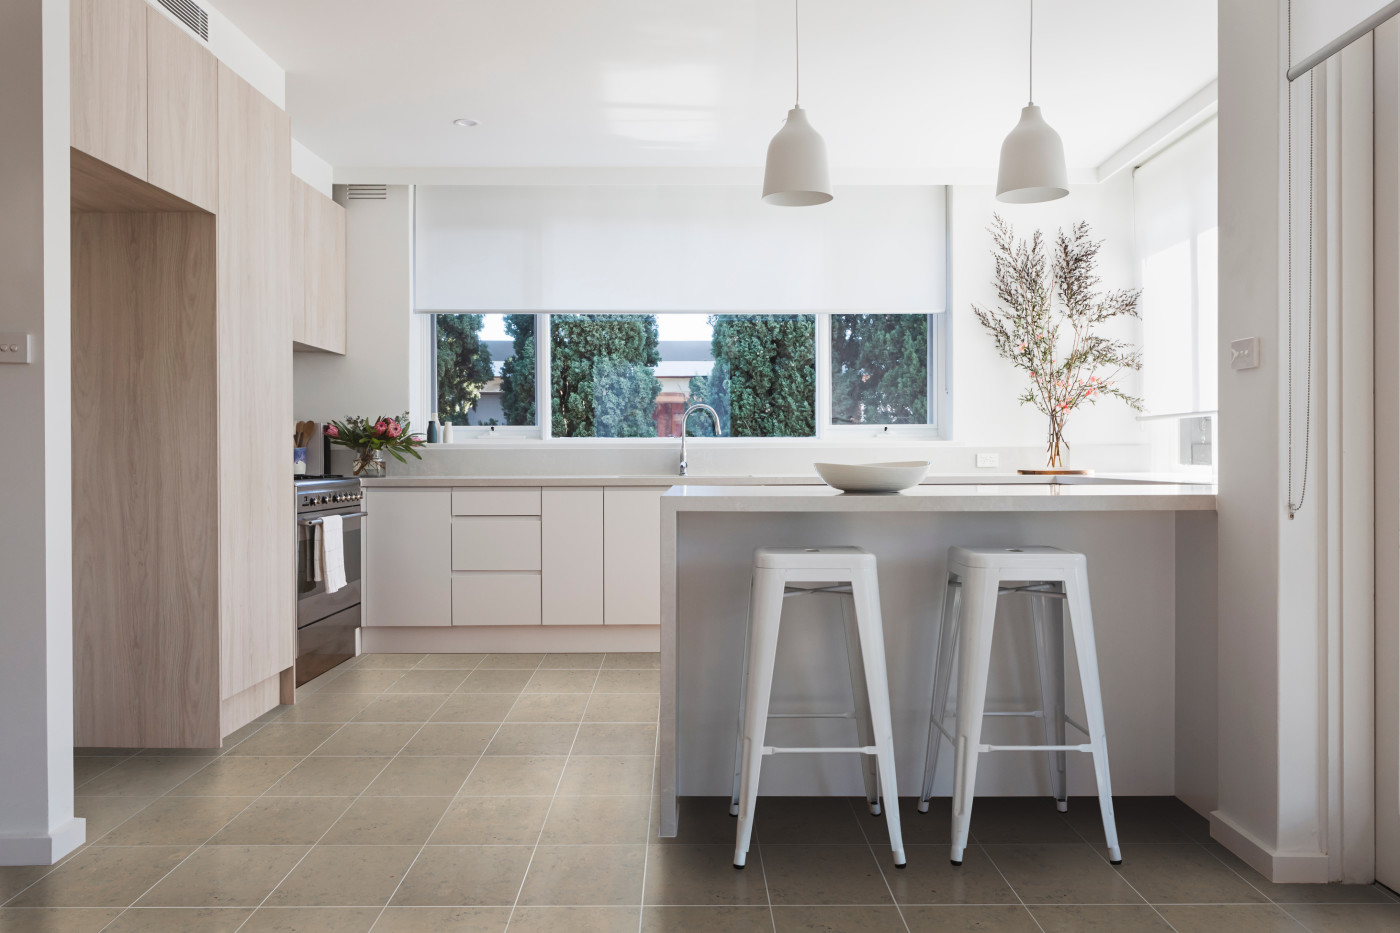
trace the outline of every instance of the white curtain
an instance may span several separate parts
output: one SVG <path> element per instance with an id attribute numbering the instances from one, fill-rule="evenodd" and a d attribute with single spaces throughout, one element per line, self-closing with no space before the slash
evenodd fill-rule
<path id="1" fill-rule="evenodd" d="M 831 204 L 803 209 L 774 208 L 761 202 L 754 187 L 676 186 L 557 187 L 418 186 L 415 207 L 415 307 L 420 312 L 481 311 L 566 311 L 693 312 L 942 311 L 945 304 L 945 189 L 941 187 L 854 187 L 841 189 Z"/>

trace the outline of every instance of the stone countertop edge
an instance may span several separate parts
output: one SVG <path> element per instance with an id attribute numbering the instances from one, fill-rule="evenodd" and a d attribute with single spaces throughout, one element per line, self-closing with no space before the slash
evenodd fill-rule
<path id="1" fill-rule="evenodd" d="M 828 487 L 699 486 L 669 489 L 662 497 L 663 512 L 815 512 L 1034 511 L 1212 511 L 1216 509 L 1216 487 L 1212 485 L 1105 485 L 1003 484 L 925 485 L 894 494 L 843 493 Z"/>
<path id="2" fill-rule="evenodd" d="M 817 475 L 695 475 L 686 477 L 654 474 L 634 475 L 409 475 L 366 478 L 361 481 L 366 488 L 425 487 L 536 486 L 799 486 L 827 487 Z M 1088 486 L 1092 487 L 1119 486 L 1141 487 L 1191 485 L 1182 479 L 1153 474 L 1104 474 L 1076 477 L 1063 477 L 1053 483 L 1045 476 L 1022 476 L 1015 474 L 932 474 L 920 487 L 950 486 Z"/>

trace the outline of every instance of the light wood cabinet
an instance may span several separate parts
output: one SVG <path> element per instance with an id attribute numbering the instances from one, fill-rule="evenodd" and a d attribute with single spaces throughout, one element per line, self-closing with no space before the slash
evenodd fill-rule
<path id="1" fill-rule="evenodd" d="M 290 186 L 290 125 L 285 113 L 221 63 L 218 72 L 219 199 L 217 218 L 218 246 L 218 452 L 212 464 L 219 472 L 222 662 L 225 700 L 262 683 L 293 663 L 295 647 L 294 602 L 294 498 L 289 491 L 287 426 L 292 423 L 291 329 L 287 259 Z"/>
<path id="2" fill-rule="evenodd" d="M 344 208 L 300 179 L 292 178 L 293 200 L 291 220 L 293 280 L 293 338 L 296 349 L 319 350 L 341 354 L 346 353 L 346 224 Z"/>
<path id="3" fill-rule="evenodd" d="M 602 625 L 604 620 L 603 578 L 604 560 L 604 492 L 602 488 L 543 488 L 541 495 L 541 526 L 543 534 L 541 551 L 542 605 L 541 622 L 546 625 Z"/>
<path id="4" fill-rule="evenodd" d="M 364 623 L 385 626 L 445 626 L 452 623 L 455 603 L 451 562 L 452 544 L 451 489 L 429 488 L 384 489 L 372 488 L 366 490 L 366 578 L 364 598 Z"/>
<path id="5" fill-rule="evenodd" d="M 150 8 L 146 9 L 147 141 L 147 181 L 211 213 L 218 208 L 218 65 L 215 57 L 164 15 Z"/>
<path id="6" fill-rule="evenodd" d="M 140 179 L 148 178 L 147 141 L 148 100 L 147 51 L 147 4 L 141 0 L 72 0 L 70 7 L 70 109 L 71 146 Z"/>
<path id="7" fill-rule="evenodd" d="M 660 621 L 660 499 L 666 487 L 607 487 L 604 492 L 604 529 L 603 554 L 604 607 L 606 624 L 633 625 L 658 625 Z"/>

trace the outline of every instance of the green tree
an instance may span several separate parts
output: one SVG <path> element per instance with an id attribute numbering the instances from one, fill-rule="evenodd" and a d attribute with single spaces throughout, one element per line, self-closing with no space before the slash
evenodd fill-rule
<path id="1" fill-rule="evenodd" d="M 859 424 L 926 424 L 928 419 L 928 317 L 914 314 L 835 314 L 831 316 L 832 336 L 832 419 L 834 423 Z"/>
<path id="2" fill-rule="evenodd" d="M 689 385 L 690 401 L 710 404 L 720 415 L 726 434 L 737 437 L 791 437 L 812 436 L 815 432 L 815 317 L 810 315 L 721 315 L 710 318 L 713 329 L 712 341 L 713 369 L 708 377 L 693 377 Z M 699 436 L 713 434 L 707 418 L 693 418 L 692 431 Z"/>
<path id="3" fill-rule="evenodd" d="M 534 334 L 535 318 L 534 314 L 510 314 L 505 316 L 505 329 L 513 341 L 513 355 L 502 364 L 502 407 L 508 425 L 536 425 L 536 359 Z"/>
<path id="4" fill-rule="evenodd" d="M 655 315 L 596 314 L 592 315 L 555 315 L 551 317 L 551 345 L 552 434 L 557 437 L 641 437 L 657 435 L 652 415 L 661 386 L 652 369 L 660 362 L 658 330 Z"/>
<path id="5" fill-rule="evenodd" d="M 493 377 L 489 348 L 479 338 L 483 320 L 482 314 L 436 314 L 437 346 L 437 383 L 438 389 L 437 410 L 442 421 L 457 424 L 468 424 L 468 412 L 476 407 L 484 387 Z"/>

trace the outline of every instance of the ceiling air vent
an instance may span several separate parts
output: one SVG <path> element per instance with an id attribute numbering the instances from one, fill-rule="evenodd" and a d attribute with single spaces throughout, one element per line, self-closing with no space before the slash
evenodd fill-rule
<path id="1" fill-rule="evenodd" d="M 203 40 L 208 41 L 208 14 L 204 9 L 189 0 L 158 0 L 161 6 L 165 8 Z"/>
<path id="2" fill-rule="evenodd" d="M 387 185 L 381 184 L 349 184 L 347 193 L 350 200 L 387 200 Z"/>

